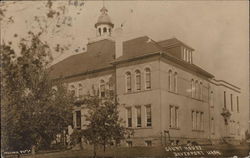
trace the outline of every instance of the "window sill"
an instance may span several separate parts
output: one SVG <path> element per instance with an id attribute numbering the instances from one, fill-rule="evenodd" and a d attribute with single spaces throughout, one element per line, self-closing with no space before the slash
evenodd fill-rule
<path id="1" fill-rule="evenodd" d="M 125 92 L 124 95 L 134 94 L 143 92 L 152 91 L 152 89 L 146 89 L 144 90 L 140 90 L 132 92 Z"/>
<path id="2" fill-rule="evenodd" d="M 201 102 L 206 102 L 204 100 L 198 99 L 191 96 L 185 95 L 180 94 L 180 93 L 168 90 L 168 92 L 176 95 L 179 95 L 187 97 Z"/>
<path id="3" fill-rule="evenodd" d="M 168 129 L 175 130 L 180 130 L 180 128 L 178 127 L 171 127 Z"/>
<path id="4" fill-rule="evenodd" d="M 172 94 L 181 95 L 177 92 L 176 92 L 168 90 L 169 93 L 174 93 Z"/>
<path id="5" fill-rule="evenodd" d="M 151 127 L 129 127 L 127 128 L 137 130 L 146 129 L 152 129 L 152 125 Z"/>
<path id="6" fill-rule="evenodd" d="M 191 96 L 192 99 L 202 102 L 206 102 L 203 100 L 192 97 Z"/>
<path id="7" fill-rule="evenodd" d="M 193 132 L 204 132 L 204 130 L 202 130 L 192 129 Z"/>

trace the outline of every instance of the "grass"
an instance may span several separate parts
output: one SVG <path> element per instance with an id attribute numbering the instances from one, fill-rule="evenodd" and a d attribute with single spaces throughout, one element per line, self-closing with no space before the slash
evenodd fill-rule
<path id="1" fill-rule="evenodd" d="M 143 157 L 173 157 L 173 154 L 165 151 L 163 147 L 134 147 L 130 148 L 124 147 L 120 147 L 118 148 L 112 149 L 108 149 L 105 153 L 101 150 L 97 150 L 97 156 L 99 157 L 112 158 L 110 157 L 122 158 Z M 76 151 L 68 150 L 49 153 L 42 153 L 34 155 L 30 155 L 22 156 L 24 158 L 88 158 L 92 157 L 92 150 L 88 150 L 84 149 L 86 150 L 80 150 Z M 226 157 L 228 157 L 236 155 L 240 157 L 244 157 L 247 156 L 250 150 L 250 147 L 246 145 L 237 146 L 227 145 L 217 145 L 215 146 L 205 146 L 206 150 L 219 150 L 223 155 L 221 156 Z"/>

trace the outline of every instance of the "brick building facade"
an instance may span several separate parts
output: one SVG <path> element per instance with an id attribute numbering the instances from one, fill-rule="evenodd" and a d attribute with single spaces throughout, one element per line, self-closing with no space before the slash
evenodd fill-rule
<path id="1" fill-rule="evenodd" d="M 169 39 L 162 41 L 155 41 L 147 36 L 144 36 L 133 39 L 127 40 L 122 39 L 122 29 L 118 28 L 113 32 L 114 25 L 111 21 L 106 8 L 101 8 L 101 15 L 95 25 L 97 37 L 89 41 L 86 52 L 71 56 L 53 65 L 51 74 L 53 79 L 63 78 L 65 83 L 67 83 L 69 90 L 74 91 L 75 95 L 80 98 L 90 90 L 94 86 L 102 94 L 102 87 L 110 88 L 108 83 L 111 81 L 114 83 L 112 89 L 121 103 L 120 110 L 120 116 L 125 122 L 125 126 L 133 128 L 135 132 L 134 136 L 122 143 L 131 146 L 155 146 L 173 143 L 178 144 L 184 144 L 190 142 L 195 142 L 203 144 L 213 143 L 217 143 L 225 141 L 236 141 L 241 140 L 244 136 L 244 132 L 241 128 L 241 123 L 239 117 L 241 113 L 241 97 L 240 88 L 224 81 L 216 80 L 214 76 L 193 63 L 194 49 L 179 40 L 175 38 Z M 84 105 L 74 108 L 73 115 L 74 128 L 83 128 L 84 120 Z"/>

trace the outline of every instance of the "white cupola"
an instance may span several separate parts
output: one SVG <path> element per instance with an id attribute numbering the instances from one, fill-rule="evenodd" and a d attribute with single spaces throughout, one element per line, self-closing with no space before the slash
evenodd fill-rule
<path id="1" fill-rule="evenodd" d="M 96 33 L 97 37 L 102 36 L 111 36 L 113 27 L 114 27 L 114 25 L 111 20 L 111 19 L 107 13 L 109 11 L 103 6 L 104 7 L 100 10 L 101 14 L 98 19 L 96 25 L 95 23 Z"/>

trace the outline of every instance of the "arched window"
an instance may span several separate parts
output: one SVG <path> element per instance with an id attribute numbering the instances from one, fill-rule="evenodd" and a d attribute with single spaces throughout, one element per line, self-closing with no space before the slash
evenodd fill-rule
<path id="1" fill-rule="evenodd" d="M 177 94 L 177 85 L 178 77 L 177 79 L 178 75 L 177 77 L 177 72 L 175 72 L 174 75 L 174 90 Z"/>
<path id="2" fill-rule="evenodd" d="M 101 35 L 101 28 L 99 28 L 98 31 L 99 31 L 99 35 Z"/>
<path id="3" fill-rule="evenodd" d="M 128 93 L 132 91 L 131 80 L 131 74 L 132 73 L 128 72 L 126 74 L 126 92 Z"/>
<path id="4" fill-rule="evenodd" d="M 104 80 L 100 80 L 100 95 L 101 97 L 105 97 L 105 81 Z"/>
<path id="5" fill-rule="evenodd" d="M 82 98 L 83 96 L 83 88 L 82 84 L 79 84 L 78 87 L 78 94 L 79 98 Z"/>
<path id="6" fill-rule="evenodd" d="M 135 71 L 136 82 L 135 80 L 136 84 L 136 90 L 141 90 L 141 72 L 138 70 Z"/>
<path id="7" fill-rule="evenodd" d="M 71 85 L 70 90 L 71 93 L 74 97 L 76 94 L 76 90 L 74 85 Z"/>
<path id="8" fill-rule="evenodd" d="M 147 89 L 151 89 L 151 72 L 149 68 L 146 68 L 145 71 L 145 88 Z"/>
<path id="9" fill-rule="evenodd" d="M 194 98 L 195 96 L 195 90 L 194 79 L 192 79 L 191 82 L 191 97 Z"/>
<path id="10" fill-rule="evenodd" d="M 107 32 L 107 28 L 105 26 L 103 29 L 104 34 L 105 33 Z"/>
<path id="11" fill-rule="evenodd" d="M 109 30 L 109 35 L 111 35 L 111 28 L 107 29 Z"/>
<path id="12" fill-rule="evenodd" d="M 172 78 L 171 80 L 172 76 L 172 70 L 169 70 L 168 75 L 168 87 L 170 92 L 172 89 L 172 85 L 171 87 Z"/>
<path id="13" fill-rule="evenodd" d="M 199 95 L 200 93 L 200 98 L 199 96 L 200 100 L 203 100 L 203 84 L 204 83 L 200 82 L 200 86 L 199 93 L 200 91 Z"/>
<path id="14" fill-rule="evenodd" d="M 196 80 L 195 85 L 195 98 L 198 99 L 199 97 L 199 84 L 198 80 Z"/>

